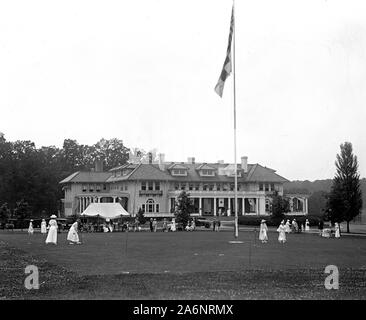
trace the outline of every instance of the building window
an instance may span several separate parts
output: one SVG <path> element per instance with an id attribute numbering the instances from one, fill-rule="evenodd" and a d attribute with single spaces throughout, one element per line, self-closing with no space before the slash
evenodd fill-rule
<path id="1" fill-rule="evenodd" d="M 206 191 L 207 191 L 208 187 L 208 185 L 207 184 L 203 184 L 203 190 Z"/>
<path id="2" fill-rule="evenodd" d="M 86 192 L 87 188 L 87 186 L 85 185 L 82 186 L 82 191 L 85 192 Z"/>
<path id="3" fill-rule="evenodd" d="M 214 185 L 213 184 L 209 184 L 209 191 L 213 191 Z"/>
<path id="4" fill-rule="evenodd" d="M 197 183 L 195 185 L 195 190 L 198 191 L 199 191 L 200 187 L 200 185 L 201 184 Z"/>
<path id="5" fill-rule="evenodd" d="M 101 190 L 101 186 L 100 185 L 96 185 L 96 192 L 100 192 Z"/>
<path id="6" fill-rule="evenodd" d="M 141 183 L 141 190 L 146 190 L 146 183 L 147 182 L 143 181 Z"/>
<path id="7" fill-rule="evenodd" d="M 216 184 L 216 189 L 217 191 L 221 191 L 221 184 L 217 183 L 219 184 Z"/>
<path id="8" fill-rule="evenodd" d="M 125 191 L 129 190 L 128 189 L 127 183 L 125 186 Z"/>
<path id="9" fill-rule="evenodd" d="M 271 191 L 274 191 L 275 189 L 274 183 L 271 183 Z"/>
<path id="10" fill-rule="evenodd" d="M 214 171 L 210 169 L 202 169 L 201 172 L 201 176 L 214 176 Z"/>
<path id="11" fill-rule="evenodd" d="M 223 191 L 228 191 L 228 185 L 227 184 L 223 184 Z"/>
<path id="12" fill-rule="evenodd" d="M 264 188 L 263 183 L 259 183 L 259 191 L 263 191 Z"/>
<path id="13" fill-rule="evenodd" d="M 177 176 L 187 176 L 187 170 L 185 169 L 173 169 L 172 171 L 172 175 Z"/>
<path id="14" fill-rule="evenodd" d="M 175 183 L 175 190 L 179 190 L 179 184 L 177 183 Z"/>
<path id="15" fill-rule="evenodd" d="M 153 190 L 153 183 L 154 182 L 150 181 L 148 183 L 148 190 Z"/>
<path id="16" fill-rule="evenodd" d="M 142 209 L 144 213 L 145 211 L 145 204 L 142 204 Z"/>
<path id="17" fill-rule="evenodd" d="M 153 199 L 148 199 L 146 203 L 146 210 L 147 208 L 146 212 L 154 212 L 154 204 L 155 204 Z"/>
<path id="18" fill-rule="evenodd" d="M 107 188 L 106 184 L 103 184 L 103 190 L 106 190 Z"/>
<path id="19" fill-rule="evenodd" d="M 160 183 L 161 182 L 157 181 L 155 183 L 155 190 L 159 191 L 160 189 Z"/>
<path id="20" fill-rule="evenodd" d="M 269 191 L 269 184 L 265 184 L 265 191 Z"/>
<path id="21" fill-rule="evenodd" d="M 143 204 L 143 209 L 144 207 L 145 206 L 146 210 L 146 212 L 152 213 L 156 212 L 157 214 L 160 210 L 160 205 L 157 203 L 152 199 L 148 199 L 146 202 L 146 205 L 144 205 Z"/>
<path id="22" fill-rule="evenodd" d="M 186 183 L 181 183 L 180 185 L 180 189 L 183 190 L 185 190 L 186 186 Z"/>
<path id="23" fill-rule="evenodd" d="M 94 191 L 94 185 L 89 185 L 89 191 L 92 192 Z"/>
<path id="24" fill-rule="evenodd" d="M 189 183 L 189 190 L 192 191 L 193 189 L 193 184 L 191 183 Z"/>
<path id="25" fill-rule="evenodd" d="M 235 185 L 231 183 L 230 186 L 230 191 L 234 191 Z"/>

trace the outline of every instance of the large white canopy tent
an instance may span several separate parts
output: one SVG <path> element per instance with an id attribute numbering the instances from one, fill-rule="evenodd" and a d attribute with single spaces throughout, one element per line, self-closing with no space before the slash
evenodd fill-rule
<path id="1" fill-rule="evenodd" d="M 81 216 L 97 217 L 98 216 L 107 219 L 111 219 L 118 218 L 122 216 L 130 216 L 130 214 L 118 203 L 91 203 L 81 214 Z"/>

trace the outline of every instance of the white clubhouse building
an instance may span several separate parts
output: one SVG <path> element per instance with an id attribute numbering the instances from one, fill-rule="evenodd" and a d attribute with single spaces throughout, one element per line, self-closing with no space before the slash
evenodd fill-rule
<path id="1" fill-rule="evenodd" d="M 99 163 L 93 171 L 84 172 L 79 171 L 72 174 L 60 182 L 64 190 L 63 209 L 64 217 L 82 213 L 90 203 L 99 202 L 119 202 L 131 216 L 135 216 L 140 208 L 144 209 L 146 217 L 173 217 L 176 199 L 182 189 L 188 193 L 194 209 L 194 215 L 205 216 L 228 216 L 233 215 L 234 199 L 234 165 L 219 161 L 215 163 L 196 163 L 194 158 L 188 158 L 188 162 L 164 162 L 164 154 L 159 154 L 159 163 L 131 163 L 111 169 L 107 172 L 103 171 L 103 166 Z M 275 170 L 256 164 L 248 164 L 247 157 L 241 157 L 241 163 L 237 165 L 238 179 L 238 215 L 271 215 L 271 196 L 276 192 L 283 197 L 283 184 L 288 180 L 277 174 Z M 308 200 L 306 195 L 284 195 L 290 199 L 291 214 L 306 215 L 308 211 Z"/>

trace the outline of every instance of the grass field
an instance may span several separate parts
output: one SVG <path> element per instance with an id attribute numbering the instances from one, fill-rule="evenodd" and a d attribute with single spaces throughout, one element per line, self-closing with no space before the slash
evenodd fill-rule
<path id="1" fill-rule="evenodd" d="M 83 245 L 67 245 L 65 233 L 59 234 L 58 246 L 44 244 L 44 237 L 40 234 L 29 235 L 21 232 L 0 232 L 0 298 L 5 299 L 201 299 L 366 299 L 366 237 L 345 236 L 340 239 L 325 239 L 313 234 L 289 234 L 287 244 L 277 243 L 277 233 L 269 232 L 270 241 L 266 244 L 259 243 L 256 233 L 240 231 L 238 240 L 244 243 L 230 243 L 233 238 L 232 231 L 214 232 L 206 231 L 167 233 L 134 232 L 124 233 L 92 233 L 82 234 Z M 25 290 L 24 285 L 25 274 L 23 269 L 31 263 L 39 268 L 41 285 L 39 290 Z M 326 265 L 336 265 L 340 273 L 340 290 L 325 290 L 324 281 L 327 276 L 324 272 Z"/>

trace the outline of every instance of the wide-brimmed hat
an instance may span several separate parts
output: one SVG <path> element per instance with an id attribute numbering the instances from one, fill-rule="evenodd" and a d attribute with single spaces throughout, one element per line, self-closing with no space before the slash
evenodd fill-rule
<path id="1" fill-rule="evenodd" d="M 50 218 L 57 218 L 57 216 L 55 215 L 51 215 Z"/>
<path id="2" fill-rule="evenodd" d="M 30 222 L 33 222 L 33 219 L 31 219 Z"/>
<path id="3" fill-rule="evenodd" d="M 266 222 L 266 220 L 262 219 L 261 222 L 262 223 Z"/>

